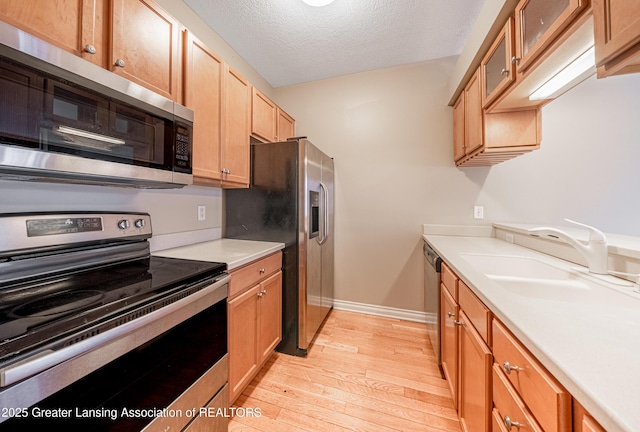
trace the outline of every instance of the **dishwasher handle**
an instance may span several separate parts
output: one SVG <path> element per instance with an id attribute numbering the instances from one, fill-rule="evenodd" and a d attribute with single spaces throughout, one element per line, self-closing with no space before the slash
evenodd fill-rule
<path id="1" fill-rule="evenodd" d="M 425 258 L 430 265 L 435 268 L 436 273 L 441 273 L 441 266 L 442 260 L 437 253 L 429 244 L 425 242 L 423 246 L 423 251 Z"/>

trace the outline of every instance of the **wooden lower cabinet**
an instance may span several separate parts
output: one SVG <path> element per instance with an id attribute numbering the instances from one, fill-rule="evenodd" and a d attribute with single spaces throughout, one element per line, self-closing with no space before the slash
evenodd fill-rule
<path id="1" fill-rule="evenodd" d="M 459 416 L 463 430 L 467 432 L 481 432 L 490 430 L 492 401 L 491 392 L 491 375 L 492 353 L 465 313 L 461 310 L 460 315 L 461 323 L 459 337 L 460 341 L 459 346 Z"/>
<path id="2" fill-rule="evenodd" d="M 257 319 L 258 313 L 258 294 L 260 289 L 258 285 L 228 302 L 228 329 L 229 335 L 228 339 L 230 359 L 229 377 L 230 391 L 230 401 L 235 400 L 257 372 L 258 366 L 258 357 L 257 353 L 258 339 Z"/>
<path id="3" fill-rule="evenodd" d="M 506 432 L 510 431 L 551 432 L 601 432 L 605 431 L 568 392 L 491 312 L 467 285 L 443 262 L 440 307 L 442 367 L 464 432 Z M 453 297 L 452 292 L 456 293 L 457 298 Z"/>
<path id="4" fill-rule="evenodd" d="M 441 346 L 442 368 L 450 390 L 453 399 L 454 407 L 457 408 L 458 394 L 458 332 L 456 323 L 458 322 L 458 305 L 448 292 L 443 284 L 441 287 L 441 308 L 440 312 L 441 332 Z"/>
<path id="5" fill-rule="evenodd" d="M 607 430 L 601 426 L 596 420 L 592 418 L 582 405 L 574 399 L 573 402 L 573 432 L 604 432 Z"/>
<path id="6" fill-rule="evenodd" d="M 281 340 L 282 334 L 282 291 L 281 252 L 277 253 L 231 272 L 230 295 L 228 302 L 228 338 L 229 360 L 229 401 L 233 402 L 256 375 Z M 280 266 L 273 271 L 274 262 L 278 262 Z"/>
<path id="7" fill-rule="evenodd" d="M 258 305 L 258 347 L 257 352 L 259 365 L 264 363 L 274 350 L 277 345 L 281 340 L 282 334 L 282 272 L 278 272 L 263 282 L 259 285 L 260 289 Z"/>

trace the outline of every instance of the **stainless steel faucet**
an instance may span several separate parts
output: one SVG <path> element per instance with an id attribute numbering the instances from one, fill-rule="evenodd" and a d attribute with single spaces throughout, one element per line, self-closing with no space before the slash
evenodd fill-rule
<path id="1" fill-rule="evenodd" d="M 533 236 L 544 236 L 558 239 L 559 238 L 564 240 L 580 252 L 587 261 L 588 266 L 590 273 L 603 274 L 608 274 L 608 249 L 605 235 L 599 230 L 593 227 L 567 219 L 564 220 L 566 221 L 585 228 L 589 229 L 589 241 L 587 245 L 582 243 L 564 231 L 555 228 L 545 227 L 528 229 L 528 233 Z"/>

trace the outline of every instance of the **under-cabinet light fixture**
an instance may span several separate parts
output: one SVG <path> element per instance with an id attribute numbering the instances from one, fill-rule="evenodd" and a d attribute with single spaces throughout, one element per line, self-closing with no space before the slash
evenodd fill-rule
<path id="1" fill-rule="evenodd" d="M 528 96 L 530 100 L 541 100 L 555 98 L 590 76 L 596 72 L 595 63 L 594 47 L 591 47 L 563 69 L 532 93 Z"/>
<path id="2" fill-rule="evenodd" d="M 103 135 L 85 131 L 65 126 L 59 126 L 57 129 L 58 132 L 76 136 L 81 137 L 87 138 L 104 142 L 117 145 L 124 145 L 126 142 L 123 140 Z"/>
<path id="3" fill-rule="evenodd" d="M 333 2 L 335 0 L 303 0 L 303 2 L 311 6 L 318 7 L 326 6 L 327 5 Z"/>

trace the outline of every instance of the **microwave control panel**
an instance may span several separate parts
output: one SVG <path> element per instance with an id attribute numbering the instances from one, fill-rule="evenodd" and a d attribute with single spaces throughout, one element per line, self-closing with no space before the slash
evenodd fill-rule
<path id="1" fill-rule="evenodd" d="M 190 155 L 191 153 L 191 133 L 190 128 L 177 124 L 175 130 L 175 166 L 187 170 L 191 169 Z"/>

